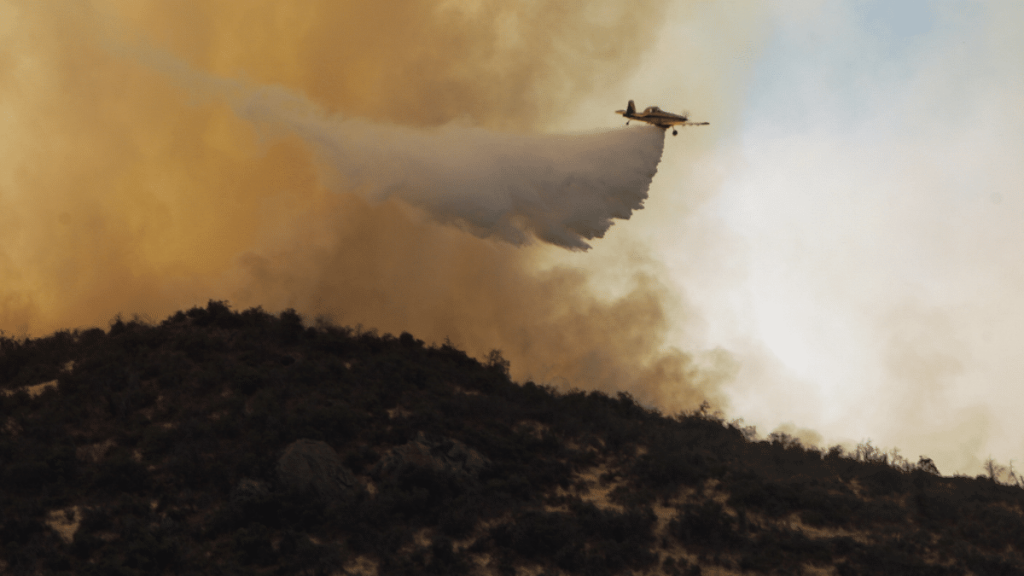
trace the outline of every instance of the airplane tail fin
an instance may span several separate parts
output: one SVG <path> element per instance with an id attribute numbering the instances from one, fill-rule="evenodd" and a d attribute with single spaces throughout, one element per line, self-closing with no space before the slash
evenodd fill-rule
<path id="1" fill-rule="evenodd" d="M 636 110 L 635 105 L 633 100 L 629 100 L 628 102 L 627 109 L 627 114 L 631 114 L 629 115 L 635 114 Z"/>

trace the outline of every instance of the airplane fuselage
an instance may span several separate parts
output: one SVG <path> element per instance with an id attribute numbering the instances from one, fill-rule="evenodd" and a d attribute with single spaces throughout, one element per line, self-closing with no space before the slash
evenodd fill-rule
<path id="1" fill-rule="evenodd" d="M 648 107 L 642 112 L 636 112 L 634 102 L 630 100 L 626 110 L 618 110 L 616 112 L 629 120 L 636 120 L 648 123 L 664 129 L 675 126 L 684 125 L 709 125 L 709 122 L 692 122 L 688 120 L 687 116 L 666 112 L 655 106 Z M 675 129 L 672 134 L 676 134 Z"/>

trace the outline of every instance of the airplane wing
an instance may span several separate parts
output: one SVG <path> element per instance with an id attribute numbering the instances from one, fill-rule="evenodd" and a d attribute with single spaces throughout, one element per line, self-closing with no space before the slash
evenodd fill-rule
<path id="1" fill-rule="evenodd" d="M 649 107 L 639 114 L 636 110 L 634 102 L 630 99 L 626 110 L 618 110 L 615 112 L 631 120 L 636 120 L 651 124 L 664 129 L 675 126 L 698 126 L 709 125 L 709 122 L 692 122 L 687 119 L 688 114 L 675 114 L 663 111 L 659 108 L 655 106 Z M 673 127 L 673 136 L 677 133 Z"/>

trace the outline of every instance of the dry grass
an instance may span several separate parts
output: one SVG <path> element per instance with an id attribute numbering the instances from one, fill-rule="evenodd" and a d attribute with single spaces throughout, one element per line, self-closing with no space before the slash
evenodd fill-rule
<path id="1" fill-rule="evenodd" d="M 345 565 L 345 574 L 349 576 L 377 576 L 379 572 L 378 562 L 366 556 L 358 556 Z"/>
<path id="2" fill-rule="evenodd" d="M 10 396 L 24 390 L 31 397 L 36 397 L 40 395 L 48 389 L 57 387 L 58 381 L 55 379 L 38 384 L 29 386 L 25 386 L 15 389 L 7 389 L 0 391 L 5 395 Z"/>
<path id="3" fill-rule="evenodd" d="M 623 510 L 622 506 L 610 500 L 610 493 L 620 486 L 621 482 L 602 481 L 601 477 L 609 472 L 609 466 L 605 464 L 599 464 L 579 473 L 574 476 L 570 490 L 566 490 L 560 487 L 556 488 L 554 492 L 555 496 L 577 496 L 582 500 L 593 504 L 600 509 L 609 509 L 619 511 Z M 567 506 L 548 507 L 547 511 L 567 511 Z"/>
<path id="4" fill-rule="evenodd" d="M 72 542 L 81 520 L 81 516 L 78 506 L 72 506 L 67 508 L 50 511 L 47 516 L 46 525 L 58 533 L 63 540 L 68 543 Z"/>
<path id="5" fill-rule="evenodd" d="M 386 410 L 386 412 L 388 415 L 389 419 L 404 418 L 412 415 L 411 412 L 401 407 L 397 407 Z"/>
<path id="6" fill-rule="evenodd" d="M 838 572 L 834 566 L 824 566 L 802 565 L 802 573 L 809 576 L 834 576 L 838 574 Z"/>
<path id="7" fill-rule="evenodd" d="M 828 539 L 840 537 L 847 537 L 863 544 L 867 544 L 872 542 L 868 531 L 856 531 L 833 527 L 817 527 L 808 525 L 802 522 L 798 513 L 793 513 L 780 522 L 791 530 L 801 533 L 811 540 Z M 748 513 L 748 517 L 753 518 L 753 514 Z"/>
<path id="8" fill-rule="evenodd" d="M 23 431 L 21 426 L 12 418 L 8 418 L 5 422 L 3 427 L 3 431 L 13 437 L 18 436 Z"/>
<path id="9" fill-rule="evenodd" d="M 487 553 L 482 553 L 480 554 L 471 554 L 470 557 L 473 567 L 473 573 L 482 576 L 490 576 L 496 573 L 491 566 L 491 555 Z"/>
<path id="10" fill-rule="evenodd" d="M 515 424 L 513 428 L 513 432 L 524 434 L 533 438 L 539 440 L 543 437 L 544 433 L 551 429 L 550 427 L 542 423 L 530 420 L 522 420 Z"/>
<path id="11" fill-rule="evenodd" d="M 99 462 L 114 445 L 113 440 L 109 439 L 102 442 L 84 446 L 79 446 L 76 450 L 76 457 L 80 460 L 86 462 Z"/>

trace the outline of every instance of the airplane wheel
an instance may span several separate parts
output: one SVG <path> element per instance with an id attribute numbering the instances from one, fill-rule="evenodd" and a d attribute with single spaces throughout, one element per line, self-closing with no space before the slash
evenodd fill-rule
<path id="1" fill-rule="evenodd" d="M 674 128 L 673 132 L 673 136 L 676 136 L 678 132 Z"/>

